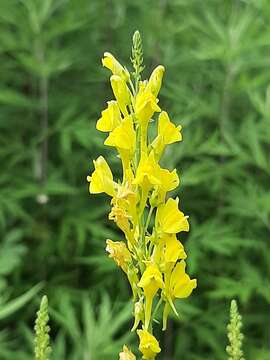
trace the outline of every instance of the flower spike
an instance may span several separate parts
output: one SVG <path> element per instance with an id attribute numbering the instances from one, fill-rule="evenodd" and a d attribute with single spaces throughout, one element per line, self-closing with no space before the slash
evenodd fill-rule
<path id="1" fill-rule="evenodd" d="M 122 238 L 117 241 L 106 239 L 106 250 L 109 256 L 123 271 L 130 285 L 133 297 L 133 311 L 134 319 L 132 331 L 136 330 L 139 338 L 139 350 L 144 360 L 154 360 L 161 350 L 158 339 L 153 335 L 155 313 L 161 308 L 163 312 L 163 330 L 166 329 L 168 316 L 172 312 L 178 315 L 175 304 L 177 300 L 189 297 L 197 285 L 196 279 L 191 279 L 186 272 L 186 262 L 187 256 L 183 244 L 178 240 L 179 233 L 189 231 L 188 217 L 179 208 L 179 199 L 170 197 L 170 192 L 179 186 L 180 180 L 176 169 L 168 169 L 161 167 L 160 160 L 167 146 L 182 141 L 181 126 L 174 124 L 158 99 L 165 71 L 163 65 L 158 65 L 153 71 L 149 79 L 142 79 L 143 65 L 142 40 L 140 34 L 137 30 L 133 35 L 132 58 L 133 71 L 129 72 L 111 53 L 105 52 L 101 63 L 112 72 L 110 82 L 115 99 L 108 102 L 96 124 L 97 130 L 108 134 L 103 143 L 118 155 L 122 164 L 122 174 L 116 180 L 106 160 L 100 155 L 94 162 L 94 170 L 88 178 L 90 194 L 105 193 L 111 197 L 111 209 L 107 218 L 113 221 L 121 231 Z M 119 360 L 136 360 L 135 356 L 125 344 L 119 355 Z M 157 132 L 153 141 L 149 142 L 149 123 L 153 121 L 157 121 Z"/>

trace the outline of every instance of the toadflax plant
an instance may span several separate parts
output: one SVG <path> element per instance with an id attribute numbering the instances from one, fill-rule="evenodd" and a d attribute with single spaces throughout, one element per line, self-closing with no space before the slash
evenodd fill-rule
<path id="1" fill-rule="evenodd" d="M 116 148 L 122 163 L 122 179 L 115 180 L 107 161 L 101 156 L 94 161 L 94 172 L 87 178 L 90 183 L 89 189 L 92 194 L 104 192 L 110 196 L 112 208 L 108 218 L 114 221 L 123 233 L 125 241 L 115 241 L 108 239 L 106 249 L 110 256 L 125 273 L 132 289 L 134 306 L 134 324 L 132 330 L 136 330 L 139 337 L 139 349 L 144 360 L 153 360 L 161 350 L 158 342 L 153 333 L 153 317 L 159 307 L 163 305 L 163 330 L 166 330 L 167 319 L 170 312 L 177 313 L 174 303 L 176 299 L 188 297 L 197 284 L 195 279 L 191 280 L 185 271 L 186 265 L 185 260 L 187 256 L 183 246 L 175 234 L 189 231 L 188 217 L 179 210 L 179 199 L 167 197 L 167 193 L 179 186 L 179 178 L 175 169 L 170 171 L 161 167 L 159 163 L 166 146 L 182 140 L 181 126 L 175 126 L 171 121 L 167 112 L 161 109 L 157 98 L 165 69 L 160 65 L 155 68 L 148 80 L 140 80 L 143 69 L 143 55 L 140 35 L 137 30 L 133 35 L 132 60 L 134 72 L 130 74 L 110 53 L 106 52 L 101 64 L 113 72 L 110 81 L 115 100 L 108 101 L 108 106 L 101 114 L 96 126 L 99 131 L 109 133 L 104 144 Z M 159 112 L 156 137 L 150 141 L 147 129 L 155 114 Z M 119 356 L 121 360 L 134 360 L 135 356 L 125 345 Z"/>

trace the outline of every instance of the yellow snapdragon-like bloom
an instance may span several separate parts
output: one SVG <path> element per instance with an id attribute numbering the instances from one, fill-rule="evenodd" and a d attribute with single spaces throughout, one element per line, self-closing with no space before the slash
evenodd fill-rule
<path id="1" fill-rule="evenodd" d="M 109 254 L 109 257 L 113 259 L 117 264 L 120 268 L 121 267 L 124 272 L 127 272 L 128 268 L 128 266 L 130 263 L 132 259 L 130 251 L 127 248 L 124 242 L 115 242 L 109 239 L 107 239 L 106 244 L 106 250 Z"/>
<path id="2" fill-rule="evenodd" d="M 181 130 L 182 128 L 180 125 L 176 126 L 171 122 L 167 112 L 163 111 L 162 111 L 159 116 L 158 123 L 158 135 L 154 141 L 153 140 L 152 146 L 155 150 L 158 159 L 160 157 L 166 145 L 168 145 L 182 140 Z"/>
<path id="3" fill-rule="evenodd" d="M 146 128 L 145 127 L 155 112 L 159 112 L 162 110 L 161 109 L 158 105 L 158 100 L 152 92 L 148 90 L 147 89 L 144 84 L 141 84 L 140 87 L 139 92 L 136 97 L 135 102 L 135 113 L 138 120 L 143 127 L 144 130 Z"/>
<path id="4" fill-rule="evenodd" d="M 161 183 L 159 184 L 155 187 L 155 191 L 152 195 L 156 197 L 157 204 L 162 203 L 164 203 L 165 199 L 166 193 L 175 189 L 179 184 L 179 178 L 175 168 L 171 173 L 169 170 L 165 169 L 161 169 L 160 174 Z"/>
<path id="5" fill-rule="evenodd" d="M 112 204 L 117 205 L 126 211 L 129 215 L 128 217 L 134 228 L 135 228 L 138 221 L 137 204 L 138 200 L 137 199 L 137 194 L 133 191 L 131 187 L 125 186 L 118 186 L 118 191 L 116 197 L 112 200 Z"/>
<path id="6" fill-rule="evenodd" d="M 111 53 L 105 52 L 102 64 L 112 72 L 110 82 L 115 99 L 108 102 L 96 124 L 97 130 L 108 133 L 104 142 L 105 146 L 114 147 L 122 164 L 122 170 L 115 181 L 111 170 L 105 159 L 101 155 L 94 163 L 94 172 L 88 177 L 90 194 L 104 192 L 111 196 L 111 209 L 108 216 L 121 231 L 122 241 L 106 240 L 106 252 L 124 272 L 130 284 L 133 297 L 134 321 L 132 330 L 138 329 L 139 347 L 144 360 L 154 360 L 161 350 L 158 341 L 153 334 L 155 313 L 163 307 L 163 329 L 165 329 L 169 312 L 173 311 L 177 315 L 175 304 L 176 300 L 188 297 L 197 285 L 196 279 L 191 279 L 185 270 L 185 260 L 187 256 L 183 244 L 177 239 L 177 233 L 189 231 L 188 217 L 179 209 L 179 198 L 170 198 L 170 192 L 178 187 L 180 182 L 176 169 L 171 170 L 161 167 L 159 161 L 167 146 L 182 140 L 181 126 L 173 123 L 157 97 L 160 91 L 165 70 L 160 64 L 153 71 L 149 79 L 142 79 L 143 57 L 140 35 L 137 30 L 133 37 L 132 59 L 133 71 L 129 73 Z M 119 360 L 136 360 L 135 356 L 125 345 L 119 355 Z M 159 121 L 156 127 L 148 124 L 155 121 Z M 157 133 L 153 137 L 149 132 L 149 128 Z"/>
<path id="7" fill-rule="evenodd" d="M 166 111 L 162 111 L 159 116 L 158 123 L 158 135 L 162 137 L 165 145 L 171 144 L 182 140 L 181 129 L 182 129 L 181 125 L 175 126 L 170 120 L 167 112 Z"/>
<path id="8" fill-rule="evenodd" d="M 141 185 L 143 187 L 148 187 L 152 185 L 161 185 L 160 173 L 160 169 L 161 169 L 159 165 L 156 161 L 154 155 L 155 154 L 151 152 L 149 156 L 145 156 L 141 159 L 137 169 L 136 176 L 133 182 L 133 184 L 137 185 Z"/>
<path id="9" fill-rule="evenodd" d="M 126 345 L 123 346 L 123 351 L 119 353 L 119 360 L 136 360 L 136 358 L 134 354 L 130 351 Z"/>
<path id="10" fill-rule="evenodd" d="M 113 129 L 105 141 L 104 144 L 109 146 L 113 146 L 119 149 L 121 149 L 128 150 L 131 154 L 132 155 L 134 153 L 136 144 L 136 133 L 134 129 L 133 122 L 131 116 L 128 116 L 116 127 Z"/>
<path id="11" fill-rule="evenodd" d="M 162 234 L 162 236 L 158 239 L 157 244 L 154 251 L 152 255 L 152 259 L 154 262 L 159 264 L 161 270 L 165 275 L 170 272 L 178 260 L 186 259 L 187 255 L 181 242 L 177 238 L 175 234 Z M 165 276 L 165 287 L 166 285 L 166 281 L 168 281 L 168 277 Z"/>
<path id="12" fill-rule="evenodd" d="M 159 344 L 159 343 L 155 337 L 146 330 L 137 330 L 138 335 L 140 340 L 139 350 L 143 355 L 143 359 L 148 360 L 154 360 L 156 356 L 161 350 Z"/>
<path id="13" fill-rule="evenodd" d="M 185 252 L 184 247 L 178 239 L 177 239 L 175 234 L 167 234 L 163 237 L 165 237 L 165 246 L 164 257 L 165 263 L 176 263 L 177 260 L 181 259 L 185 259 L 187 256 Z"/>
<path id="14" fill-rule="evenodd" d="M 91 194 L 100 193 L 104 192 L 113 197 L 116 193 L 116 185 L 113 180 L 113 176 L 109 166 L 106 161 L 102 156 L 99 156 L 98 159 L 93 161 L 95 169 L 95 170 L 92 174 L 92 176 L 88 176 L 87 179 L 90 183 L 89 190 Z"/>
<path id="15" fill-rule="evenodd" d="M 121 122 L 121 114 L 118 105 L 116 101 L 109 101 L 108 103 L 108 107 L 104 110 L 103 110 L 101 114 L 101 118 L 97 121 L 96 128 L 100 131 L 104 132 L 108 132 L 114 130 Z"/>
<path id="16" fill-rule="evenodd" d="M 102 61 L 103 66 L 111 70 L 114 75 L 117 75 L 124 79 L 126 81 L 128 81 L 130 79 L 130 75 L 128 71 L 119 63 L 111 53 L 105 51 L 103 60 Z"/>
<path id="17" fill-rule="evenodd" d="M 148 264 L 146 269 L 143 274 L 138 286 L 143 288 L 145 296 L 146 301 L 145 304 L 145 327 L 147 330 L 149 325 L 151 314 L 153 298 L 157 292 L 159 288 L 161 288 L 164 286 L 162 278 L 162 275 L 158 268 L 155 264 Z"/>
<path id="18" fill-rule="evenodd" d="M 115 222 L 120 229 L 124 232 L 128 240 L 129 239 L 130 233 L 129 215 L 128 214 L 124 207 L 119 206 L 116 202 L 116 205 L 113 206 L 110 213 L 109 214 L 109 219 L 115 221 Z"/>
<path id="19" fill-rule="evenodd" d="M 197 281 L 196 279 L 192 279 L 191 281 L 190 277 L 185 273 L 186 262 L 182 260 L 181 262 L 177 263 L 172 272 L 170 279 L 170 290 L 169 290 L 171 297 L 181 298 L 185 298 L 189 296 L 193 290 L 194 289 L 195 289 L 197 285 Z"/>
<path id="20" fill-rule="evenodd" d="M 111 84 L 114 95 L 117 101 L 119 107 L 121 111 L 124 116 L 128 116 L 127 106 L 130 104 L 130 92 L 125 81 L 119 76 L 117 75 L 112 75 L 110 79 Z"/>
<path id="21" fill-rule="evenodd" d="M 153 152 L 151 152 L 149 156 L 142 157 L 137 169 L 136 176 L 133 182 L 134 185 L 139 185 L 143 188 L 149 188 L 157 185 L 157 191 L 163 199 L 166 193 L 166 192 L 170 191 L 176 188 L 179 183 L 179 179 L 176 170 L 170 171 L 166 169 L 162 169 L 156 160 Z"/>
<path id="22" fill-rule="evenodd" d="M 185 272 L 186 263 L 183 259 L 182 261 L 176 264 L 171 272 L 171 268 L 166 275 L 164 293 L 168 301 L 165 305 L 163 315 L 163 330 L 166 330 L 167 318 L 171 308 L 177 313 L 174 307 L 173 302 L 175 298 L 187 298 L 197 286 L 197 279 L 191 279 Z"/>
<path id="23" fill-rule="evenodd" d="M 183 231 L 189 231 L 189 224 L 186 216 L 178 208 L 179 198 L 174 199 L 170 198 L 165 204 L 159 206 L 157 210 L 156 220 L 156 224 L 158 231 L 171 234 L 176 233 Z"/>
<path id="24" fill-rule="evenodd" d="M 163 77 L 165 70 L 164 66 L 160 65 L 156 67 L 152 73 L 146 86 L 146 91 L 150 91 L 155 97 L 157 96 L 160 90 L 162 82 Z"/>

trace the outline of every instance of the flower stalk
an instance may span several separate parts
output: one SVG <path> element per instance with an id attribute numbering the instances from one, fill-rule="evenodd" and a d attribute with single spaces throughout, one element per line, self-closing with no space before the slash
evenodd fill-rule
<path id="1" fill-rule="evenodd" d="M 50 342 L 50 335 L 49 337 L 50 328 L 48 325 L 49 318 L 48 311 L 48 301 L 47 296 L 43 296 L 41 302 L 39 311 L 37 312 L 37 316 L 34 329 L 35 329 L 35 359 L 38 360 L 48 360 L 50 359 L 51 349 L 49 342 Z"/>
<path id="2" fill-rule="evenodd" d="M 245 360 L 244 358 L 244 354 L 242 350 L 242 344 L 244 337 L 242 333 L 241 334 L 242 322 L 242 318 L 240 314 L 239 313 L 237 304 L 236 300 L 232 300 L 231 302 L 230 311 L 230 321 L 227 327 L 228 333 L 227 333 L 229 341 L 229 345 L 226 347 L 226 351 L 228 355 L 228 360 Z"/>
<path id="3" fill-rule="evenodd" d="M 104 144 L 115 148 L 122 163 L 122 179 L 114 179 L 113 174 L 106 160 L 101 155 L 94 163 L 94 172 L 88 177 L 90 193 L 94 194 L 103 192 L 110 196 L 112 208 L 109 216 L 123 233 L 123 240 L 117 241 L 108 240 L 106 249 L 109 255 L 126 274 L 132 290 L 134 306 L 134 324 L 132 330 L 136 330 L 139 337 L 139 349 L 144 360 L 154 360 L 161 350 L 152 328 L 154 317 L 158 309 L 163 305 L 163 330 L 166 330 L 167 318 L 171 311 L 177 312 L 174 305 L 175 300 L 188 297 L 197 285 L 196 279 L 190 279 L 185 270 L 186 266 L 185 260 L 187 256 L 177 234 L 189 231 L 188 217 L 179 208 L 179 199 L 170 198 L 167 194 L 179 185 L 179 178 L 175 168 L 172 172 L 160 166 L 159 162 L 167 146 L 182 140 L 181 126 L 174 125 L 166 111 L 163 111 L 159 105 L 158 95 L 161 87 L 165 68 L 160 65 L 155 68 L 148 80 L 142 80 L 141 75 L 144 68 L 141 34 L 137 30 L 133 36 L 132 56 L 131 60 L 134 70 L 130 75 L 127 68 L 122 66 L 111 53 L 106 52 L 101 63 L 113 73 L 110 80 L 115 100 L 110 100 L 97 123 L 97 129 L 108 134 Z M 158 115 L 158 131 L 153 141 L 149 141 L 148 132 L 150 123 Z M 125 345 L 119 359 L 135 359 L 135 357 Z"/>

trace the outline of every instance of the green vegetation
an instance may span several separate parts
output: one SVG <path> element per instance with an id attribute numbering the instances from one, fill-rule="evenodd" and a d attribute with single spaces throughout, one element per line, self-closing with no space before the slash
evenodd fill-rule
<path id="1" fill-rule="evenodd" d="M 131 56 L 130 45 L 134 30 L 139 29 L 143 39 L 145 64 L 148 72 L 161 62 L 166 68 L 164 86 L 159 97 L 164 107 L 169 109 L 172 121 L 183 126 L 183 142 L 168 149 L 163 160 L 167 168 L 179 168 L 181 187 L 174 195 L 179 195 L 183 212 L 190 215 L 191 231 L 183 241 L 188 253 L 188 273 L 198 279 L 198 287 L 188 301 L 180 301 L 177 307 L 180 317 L 169 321 L 166 335 L 161 335 L 164 360 L 199 360 L 206 359 L 225 360 L 227 309 L 232 297 L 237 299 L 244 321 L 244 353 L 246 359 L 270 360 L 269 340 L 270 270 L 269 234 L 270 230 L 270 28 L 270 2 L 266 0 L 172 0 L 168 1 L 76 0 L 1 0 L 0 5 L 0 164 L 0 292 L 0 360 L 33 360 L 33 327 L 42 292 L 47 294 L 50 302 L 51 360 L 116 359 L 124 342 L 132 343 L 128 326 L 132 327 L 129 288 L 123 276 L 105 253 L 105 238 L 120 240 L 120 232 L 107 220 L 108 202 L 103 195 L 89 197 L 86 176 L 94 169 L 90 160 L 103 153 L 112 167 L 120 172 L 120 163 L 114 153 L 103 146 L 104 135 L 95 130 L 96 121 L 112 94 L 107 83 L 108 73 L 101 65 L 102 52 L 109 51 L 127 65 Z"/>

